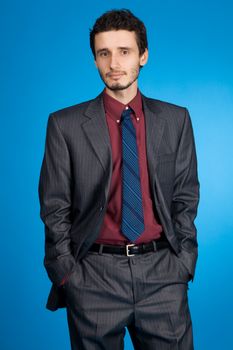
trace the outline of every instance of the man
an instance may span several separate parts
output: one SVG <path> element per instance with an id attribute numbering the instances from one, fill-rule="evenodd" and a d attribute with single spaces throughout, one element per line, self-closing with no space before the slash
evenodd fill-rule
<path id="1" fill-rule="evenodd" d="M 96 66 L 106 87 L 98 97 L 90 101 L 66 108 L 51 114 L 48 121 L 45 152 L 40 176 L 39 191 L 42 219 L 45 225 L 45 266 L 53 284 L 47 306 L 51 310 L 66 306 L 72 349 L 80 350 L 105 349 L 123 350 L 125 327 L 128 329 L 135 349 L 172 349 L 193 350 L 192 327 L 187 298 L 188 280 L 193 279 L 197 255 L 196 229 L 194 225 L 199 195 L 195 147 L 190 117 L 186 108 L 145 97 L 139 92 L 137 79 L 141 68 L 146 64 L 149 57 L 145 25 L 128 10 L 111 10 L 99 17 L 90 33 L 90 43 Z"/>

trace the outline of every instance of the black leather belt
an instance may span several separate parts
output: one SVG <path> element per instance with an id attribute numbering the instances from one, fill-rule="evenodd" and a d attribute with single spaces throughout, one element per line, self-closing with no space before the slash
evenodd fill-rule
<path id="1" fill-rule="evenodd" d="M 145 243 L 137 245 L 133 244 L 123 245 L 111 245 L 99 244 L 95 243 L 90 247 L 89 251 L 97 252 L 101 254 L 101 253 L 118 254 L 129 256 L 133 256 L 136 254 L 143 254 L 159 250 L 170 247 L 170 245 L 167 240 L 163 240 L 157 239 L 159 240 L 154 240 L 148 243 Z"/>

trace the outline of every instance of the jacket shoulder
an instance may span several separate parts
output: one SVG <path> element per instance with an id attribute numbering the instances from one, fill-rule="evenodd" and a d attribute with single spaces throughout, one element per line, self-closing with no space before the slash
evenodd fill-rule
<path id="1" fill-rule="evenodd" d="M 56 118 L 61 119 L 65 117 L 66 118 L 70 116 L 84 114 L 82 113 L 86 110 L 90 103 L 97 99 L 96 97 L 95 99 L 91 99 L 77 104 L 66 107 L 63 108 L 50 113 L 50 115 L 52 115 Z"/>
<path id="2" fill-rule="evenodd" d="M 85 113 L 89 106 L 93 104 L 93 102 L 99 101 L 101 98 L 101 94 L 96 97 L 96 98 L 92 99 L 73 105 L 60 109 L 50 113 L 49 116 L 49 120 L 52 119 L 57 123 L 61 130 L 62 129 L 69 129 L 74 127 L 86 120 Z"/>
<path id="3" fill-rule="evenodd" d="M 150 98 L 146 97 L 144 97 L 144 99 L 145 107 L 150 110 L 153 114 L 160 118 L 164 119 L 170 126 L 170 127 L 177 128 L 178 126 L 178 129 L 182 128 L 187 117 L 189 118 L 189 113 L 186 107 L 180 106 L 173 103 L 168 102 L 157 99 Z"/>
<path id="4" fill-rule="evenodd" d="M 144 96 L 145 101 L 148 106 L 148 107 L 156 109 L 157 108 L 161 109 L 163 111 L 170 111 L 174 112 L 183 113 L 187 111 L 187 108 L 183 106 L 178 105 L 173 103 L 157 99 L 146 97 Z"/>

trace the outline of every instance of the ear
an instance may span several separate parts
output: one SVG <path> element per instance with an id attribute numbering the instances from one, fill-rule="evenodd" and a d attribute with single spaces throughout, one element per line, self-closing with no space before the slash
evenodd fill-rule
<path id="1" fill-rule="evenodd" d="M 94 60 L 94 62 L 97 69 L 98 67 L 96 60 Z"/>
<path id="2" fill-rule="evenodd" d="M 147 47 L 142 55 L 141 54 L 140 61 L 140 66 L 144 66 L 147 62 L 148 60 L 148 56 L 149 54 L 148 51 Z"/>

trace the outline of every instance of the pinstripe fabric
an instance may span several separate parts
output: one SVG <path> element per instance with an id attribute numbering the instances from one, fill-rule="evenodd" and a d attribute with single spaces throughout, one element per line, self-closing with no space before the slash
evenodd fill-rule
<path id="1" fill-rule="evenodd" d="M 102 226 L 107 205 L 113 165 L 111 154 L 111 146 L 103 103 L 102 93 L 96 98 L 92 100 L 57 111 L 51 114 L 48 121 L 44 156 L 40 174 L 39 193 L 41 209 L 40 214 L 45 226 L 45 266 L 48 274 L 53 284 L 48 300 L 47 306 L 51 311 L 65 306 L 67 302 L 62 289 L 58 287 L 64 276 L 69 275 L 75 267 L 76 262 L 85 257 L 90 246 L 95 242 Z M 188 270 L 193 278 L 197 257 L 197 246 L 196 229 L 194 223 L 199 197 L 199 187 L 195 147 L 191 123 L 188 111 L 184 108 L 161 101 L 148 98 L 142 95 L 144 113 L 145 117 L 147 158 L 151 195 L 155 212 L 161 222 L 165 234 L 173 250 Z"/>
<path id="2" fill-rule="evenodd" d="M 121 232 L 131 241 L 135 241 L 145 229 L 144 224 L 143 211 L 141 187 L 137 144 L 136 139 L 136 133 L 131 117 L 132 110 L 129 108 L 124 110 L 121 117 L 122 137 L 122 217 Z"/>
<path id="3" fill-rule="evenodd" d="M 130 257 L 108 254 L 101 254 L 90 252 L 79 262 L 69 280 L 64 286 L 64 290 L 67 300 L 67 312 L 72 350 L 124 350 L 124 342 L 125 328 L 128 328 L 135 350 L 193 350 L 192 327 L 187 298 L 187 284 L 189 273 L 182 263 L 170 249 L 165 249 L 159 251 Z"/>

